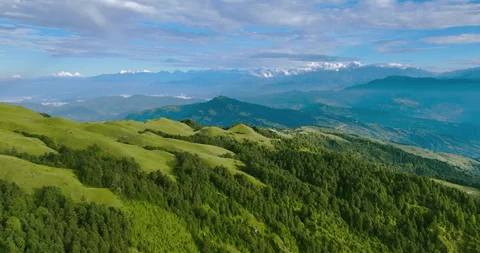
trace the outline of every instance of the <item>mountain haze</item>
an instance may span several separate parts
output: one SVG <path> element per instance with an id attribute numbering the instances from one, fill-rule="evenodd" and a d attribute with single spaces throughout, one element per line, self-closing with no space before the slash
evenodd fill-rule
<path id="1" fill-rule="evenodd" d="M 126 119 L 130 120 L 145 121 L 161 117 L 168 117 L 175 120 L 192 119 L 204 125 L 216 125 L 224 127 L 234 124 L 240 123 L 277 128 L 295 127 L 309 125 L 323 126 L 361 135 L 423 147 L 436 151 L 450 152 L 476 158 L 480 152 L 480 127 L 475 125 L 447 123 L 434 120 L 410 117 L 392 112 L 379 110 L 356 108 L 339 108 L 316 103 L 306 106 L 299 110 L 285 109 L 277 109 L 244 102 L 225 97 L 217 97 L 208 102 L 181 106 L 169 106 L 127 115 Z"/>
<path id="2" fill-rule="evenodd" d="M 120 119 L 124 118 L 127 114 L 138 111 L 170 105 L 181 105 L 195 103 L 203 101 L 202 99 L 177 97 L 136 95 L 130 96 L 125 95 L 123 96 L 99 97 L 90 99 L 73 101 L 57 102 L 30 103 L 26 102 L 18 104 L 33 110 L 59 117 L 63 117 L 82 122 L 89 121 L 99 121 Z"/>

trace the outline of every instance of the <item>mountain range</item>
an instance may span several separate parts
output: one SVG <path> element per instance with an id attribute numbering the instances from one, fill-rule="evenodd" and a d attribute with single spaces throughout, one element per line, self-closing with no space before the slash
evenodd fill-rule
<path id="1" fill-rule="evenodd" d="M 480 112 L 480 106 L 477 101 L 480 96 L 480 80 L 468 79 L 411 78 L 395 76 L 376 80 L 360 85 L 337 91 L 311 91 L 307 92 L 295 91 L 251 97 L 238 97 L 242 100 L 277 108 L 299 109 L 312 104 L 321 103 L 337 107 L 348 108 L 365 108 L 375 110 L 380 110 L 412 117 L 429 119 L 451 123 L 480 124 L 480 120 L 478 116 Z"/>
<path id="2" fill-rule="evenodd" d="M 161 95 L 172 95 L 185 94 L 189 96 L 208 98 L 220 95 L 237 96 L 250 96 L 298 90 L 334 90 L 364 83 L 390 76 L 433 77 L 438 75 L 422 69 L 396 64 L 374 65 L 363 65 L 357 61 L 349 64 L 339 63 L 313 63 L 304 67 L 276 69 L 224 69 L 177 71 L 171 72 L 163 71 L 154 73 L 149 71 L 125 71 L 115 74 L 107 74 L 83 78 L 81 74 L 61 75 L 39 78 L 6 78 L 0 80 L 2 91 L 0 95 L 0 101 L 9 102 L 56 100 L 69 100 L 84 99 L 102 96 L 112 96 L 124 94 Z M 439 76 L 452 78 L 478 75 L 479 69 L 472 69 L 468 70 L 446 73 Z"/>

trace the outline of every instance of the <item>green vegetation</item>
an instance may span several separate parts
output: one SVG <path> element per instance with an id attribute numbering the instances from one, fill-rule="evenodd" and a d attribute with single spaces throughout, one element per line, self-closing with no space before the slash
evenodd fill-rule
<path id="1" fill-rule="evenodd" d="M 0 128 L 11 135 L 34 140 L 35 145 L 47 148 L 44 154 L 3 147 L 0 158 L 0 251 L 15 252 L 290 252 L 480 252 L 480 198 L 452 187 L 447 187 L 430 179 L 440 179 L 477 187 L 479 181 L 474 171 L 459 168 L 443 161 L 416 156 L 393 146 L 341 133 L 289 132 L 288 137 L 267 129 L 238 125 L 226 130 L 206 127 L 197 130 L 184 124 L 163 119 L 150 124 L 126 121 L 81 124 L 54 118 L 47 118 L 13 107 L 18 113 L 1 113 Z M 167 154 L 170 159 L 156 158 Z M 153 169 L 158 162 L 159 169 Z"/>
<path id="2" fill-rule="evenodd" d="M 439 180 L 435 180 L 435 181 L 447 186 L 450 187 L 456 188 L 463 191 L 472 196 L 476 197 L 480 197 L 480 189 L 471 187 L 467 187 L 462 185 L 454 184 L 452 183 Z"/>
<path id="3" fill-rule="evenodd" d="M 480 174 L 477 169 L 473 170 L 465 170 L 464 168 L 452 165 L 442 160 L 426 158 L 422 156 L 418 156 L 392 145 L 385 144 L 365 138 L 361 138 L 357 136 L 339 133 L 332 133 L 336 138 L 313 132 L 313 134 L 298 134 L 296 138 L 286 140 L 279 144 L 296 146 L 301 150 L 307 150 L 313 152 L 318 152 L 327 149 L 352 154 L 362 159 L 395 167 L 397 171 L 401 171 L 423 176 L 431 177 L 463 185 L 472 186 L 480 189 Z"/>
<path id="4" fill-rule="evenodd" d="M 20 159 L 10 156 L 0 155 L 0 179 L 6 180 L 10 182 L 14 182 L 27 192 L 32 194 L 36 190 L 46 186 L 54 186 L 62 189 L 62 192 L 77 202 L 80 201 L 94 202 L 111 206 L 121 206 L 120 200 L 110 191 L 106 189 L 93 188 L 85 186 L 81 183 L 79 181 L 71 170 L 52 167 L 39 165 Z"/>
<path id="5" fill-rule="evenodd" d="M 39 189 L 38 193 L 33 195 L 27 194 L 14 184 L 0 180 L 0 252 L 116 252 L 120 253 L 128 251 L 131 234 L 131 229 L 125 215 L 119 210 L 96 204 L 76 203 L 62 194 L 57 188 L 47 187 Z"/>
<path id="6" fill-rule="evenodd" d="M 409 153 L 426 158 L 439 160 L 466 170 L 475 171 L 480 170 L 480 162 L 475 160 L 458 155 L 447 153 L 439 153 L 433 152 L 429 150 L 413 146 L 403 145 L 402 144 L 390 143 L 390 144 L 403 150 Z"/>
<path id="7" fill-rule="evenodd" d="M 199 252 L 192 236 L 186 228 L 186 223 L 179 217 L 172 213 L 165 210 L 158 206 L 149 203 L 145 201 L 140 202 L 136 201 L 128 201 L 126 204 L 127 214 L 131 217 L 132 225 L 132 237 L 133 243 L 131 246 L 143 252 L 184 252 L 188 253 L 193 252 Z"/>
<path id="8" fill-rule="evenodd" d="M 54 150 L 48 147 L 41 141 L 35 138 L 26 137 L 20 133 L 16 133 L 8 131 L 0 130 L 0 151 L 8 151 L 14 149 L 20 151 L 18 152 L 23 152 L 35 155 L 39 155 L 50 152 L 54 152 Z"/>

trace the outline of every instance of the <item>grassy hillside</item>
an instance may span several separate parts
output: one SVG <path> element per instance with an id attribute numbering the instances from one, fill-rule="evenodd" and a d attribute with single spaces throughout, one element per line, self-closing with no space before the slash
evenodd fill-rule
<path id="1" fill-rule="evenodd" d="M 47 186 L 55 186 L 63 190 L 63 192 L 74 200 L 79 202 L 84 201 L 93 202 L 118 207 L 122 205 L 120 200 L 110 191 L 106 189 L 102 189 L 86 187 L 78 180 L 73 172 L 67 169 L 55 168 L 34 164 L 18 158 L 8 156 L 0 155 L 0 178 L 7 181 L 14 182 L 29 193 L 34 193 L 35 190 Z"/>
<path id="2" fill-rule="evenodd" d="M 480 248 L 478 220 L 480 216 L 480 199 L 476 198 L 471 187 L 456 186 L 467 193 L 435 182 L 429 178 L 480 187 L 480 181 L 474 171 L 454 166 L 451 161 L 417 156 L 400 148 L 341 132 L 308 127 L 279 132 L 243 124 L 234 125 L 229 128 L 204 127 L 163 119 L 142 122 L 126 121 L 80 123 L 57 118 L 50 118 L 22 108 L 0 104 L 0 131 L 5 141 L 0 143 L 0 228 L 0 251 L 13 252 L 228 252 L 478 252 Z M 456 157 L 457 162 L 466 165 L 470 160 Z"/>
<path id="3" fill-rule="evenodd" d="M 439 180 L 434 180 L 437 182 L 446 186 L 458 189 L 465 192 L 470 195 L 476 197 L 480 197 L 480 189 L 456 184 Z"/>
<path id="4" fill-rule="evenodd" d="M 159 136 L 148 134 L 141 134 L 137 132 L 149 128 L 178 132 L 188 131 L 189 127 L 181 123 L 165 119 L 153 121 L 143 124 L 138 124 L 126 121 L 122 121 L 102 123 L 79 123 L 59 118 L 46 118 L 36 113 L 20 107 L 0 104 L 0 108 L 3 116 L 0 120 L 1 135 L 2 139 L 17 137 L 34 143 L 28 146 L 29 153 L 36 154 L 45 153 L 42 151 L 51 151 L 48 147 L 33 138 L 18 137 L 15 131 L 23 131 L 28 133 L 48 136 L 59 144 L 78 149 L 83 149 L 95 144 L 118 157 L 134 157 L 145 171 L 151 171 L 160 170 L 168 173 L 174 160 L 172 152 L 189 152 L 197 154 L 214 166 L 219 165 L 225 165 L 234 170 L 239 163 L 231 159 L 219 157 L 232 152 L 217 147 L 173 140 L 166 140 Z M 0 149 L 8 149 L 15 148 L 19 151 L 25 150 L 21 141 L 10 142 L 4 141 Z M 143 148 L 147 146 L 159 147 L 159 150 L 148 150 Z"/>
<path id="5" fill-rule="evenodd" d="M 231 151 L 215 146 L 194 143 L 172 139 L 167 139 L 151 133 L 138 133 L 146 129 L 151 129 L 176 134 L 192 135 L 196 133 L 188 125 L 163 118 L 149 121 L 145 124 L 131 121 L 120 121 L 100 123 L 78 123 L 73 121 L 57 118 L 48 118 L 24 108 L 0 103 L 0 152 L 8 155 L 0 155 L 0 179 L 15 183 L 28 193 L 32 194 L 45 187 L 51 186 L 57 187 L 67 196 L 77 203 L 96 203 L 120 208 L 129 214 L 133 227 L 133 237 L 135 242 L 132 246 L 137 249 L 149 249 L 143 252 L 173 251 L 182 252 L 194 252 L 198 250 L 189 231 L 185 231 L 185 225 L 182 220 L 174 214 L 151 204 L 134 201 L 125 202 L 110 189 L 87 186 L 81 183 L 73 171 L 68 168 L 60 168 L 36 164 L 26 160 L 10 156 L 11 152 L 28 154 L 34 157 L 49 153 L 58 154 L 55 149 L 48 146 L 48 142 L 40 140 L 45 136 L 54 141 L 54 146 L 64 145 L 69 148 L 78 149 L 85 149 L 92 145 L 96 145 L 103 150 L 119 158 L 126 157 L 134 157 L 142 170 L 147 173 L 158 171 L 169 176 L 171 180 L 175 180 L 172 170 L 176 165 L 175 153 L 184 152 L 198 155 L 205 163 L 213 167 L 222 165 L 230 169 L 233 174 L 240 173 L 250 178 L 254 183 L 259 184 L 258 180 L 237 169 L 243 163 L 237 160 L 223 157 L 227 155 L 234 156 Z M 158 238 L 159 234 L 171 236 Z M 244 136 L 255 136 L 254 132 Z M 146 149 L 147 146 L 155 148 Z"/>
<path id="6" fill-rule="evenodd" d="M 267 146 L 272 146 L 270 139 L 258 133 L 250 127 L 244 124 L 238 124 L 226 130 L 218 127 L 204 127 L 196 133 L 209 136 L 229 136 L 239 141 L 243 141 L 247 140 L 249 141 L 258 142 Z"/>
<path id="7" fill-rule="evenodd" d="M 429 150 L 413 146 L 404 145 L 395 143 L 390 143 L 390 144 L 403 150 L 410 153 L 423 157 L 443 161 L 454 166 L 457 166 L 466 170 L 476 171 L 480 172 L 480 162 L 475 160 L 458 155 L 447 153 L 439 153 L 433 152 Z"/>

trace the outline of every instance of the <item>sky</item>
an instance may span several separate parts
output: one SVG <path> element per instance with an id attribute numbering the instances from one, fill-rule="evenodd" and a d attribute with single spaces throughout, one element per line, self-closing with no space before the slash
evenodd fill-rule
<path id="1" fill-rule="evenodd" d="M 127 70 L 138 71 L 142 70 L 161 71 L 215 68 L 273 68 L 302 66 L 312 62 L 340 62 L 359 61 L 365 64 L 397 63 L 419 67 L 436 72 L 480 66 L 480 0 L 437 0 L 425 1 L 385 0 L 156 0 L 0 0 L 0 78 L 15 77 L 34 77 L 56 75 L 90 76 Z"/>

